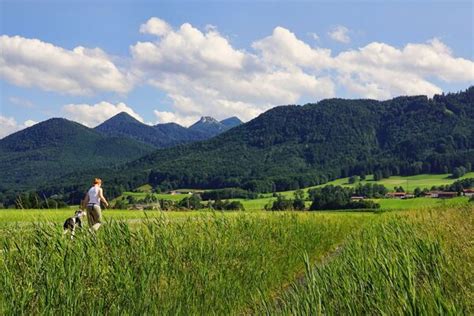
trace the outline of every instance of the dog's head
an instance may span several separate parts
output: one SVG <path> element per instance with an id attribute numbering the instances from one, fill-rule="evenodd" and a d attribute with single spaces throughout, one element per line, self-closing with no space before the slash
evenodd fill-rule
<path id="1" fill-rule="evenodd" d="M 85 216 L 86 214 L 83 210 L 79 209 L 75 212 L 75 217 L 80 217 L 78 218 Z"/>

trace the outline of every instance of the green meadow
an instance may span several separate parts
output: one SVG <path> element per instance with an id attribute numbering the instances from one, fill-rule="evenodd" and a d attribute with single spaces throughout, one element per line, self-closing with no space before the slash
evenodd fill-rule
<path id="1" fill-rule="evenodd" d="M 366 180 L 358 181 L 349 185 L 349 178 L 343 178 L 332 181 L 322 185 L 302 189 L 306 194 L 309 189 L 320 187 L 327 185 L 337 185 L 349 187 L 354 187 L 359 184 L 380 184 L 385 186 L 389 191 L 393 191 L 393 188 L 401 186 L 407 191 L 413 192 L 414 189 L 418 187 L 421 189 L 425 188 L 430 189 L 434 186 L 448 185 L 460 179 L 470 178 L 474 178 L 474 172 L 471 172 L 458 179 L 453 179 L 450 174 L 424 174 L 413 176 L 408 176 L 404 177 L 398 176 L 393 176 L 389 178 L 378 181 L 373 181 L 373 175 L 368 175 Z M 378 201 L 381 205 L 382 209 L 386 208 L 391 209 L 404 209 L 426 205 L 431 206 L 444 203 L 437 200 L 418 199 L 414 200 L 382 200 Z M 246 210 L 262 210 L 266 205 L 276 199 L 270 194 L 262 194 L 262 198 L 248 200 L 246 199 L 233 199 L 231 200 L 239 201 L 243 204 Z M 125 192 L 118 199 L 129 196 L 139 199 L 144 199 L 153 189 L 148 185 L 144 185 L 136 189 L 137 192 Z M 177 202 L 190 195 L 188 194 L 174 194 L 154 193 L 155 198 Z M 288 198 L 293 198 L 295 191 L 291 191 L 277 192 Z M 180 189 L 179 192 L 193 192 L 193 189 Z"/>
<path id="2" fill-rule="evenodd" d="M 73 240 L 62 234 L 62 222 L 74 210 L 9 210 L 0 212 L 0 271 L 0 314 L 98 314 L 106 310 L 110 315 L 127 314 L 219 315 L 264 314 L 304 315 L 309 314 L 472 314 L 473 282 L 472 268 L 474 208 L 472 203 L 460 199 L 444 204 L 428 205 L 384 212 L 209 212 L 147 212 L 112 210 L 104 212 L 105 223 L 96 235 L 80 229 Z"/>
<path id="3" fill-rule="evenodd" d="M 75 208 L 52 210 L 0 210 L 0 314 L 99 314 L 105 311 L 109 314 L 220 315 L 312 315 L 419 314 L 469 315 L 474 313 L 474 278 L 472 266 L 474 262 L 474 204 L 465 197 L 444 200 L 428 198 L 374 200 L 381 205 L 377 211 L 329 211 L 277 212 L 263 211 L 264 206 L 276 198 L 265 197 L 251 200 L 238 199 L 245 206 L 245 211 L 217 212 L 205 209 L 198 211 L 166 211 L 103 210 L 104 224 L 96 235 L 89 232 L 86 219 L 84 229 L 78 229 L 74 240 L 62 234 L 62 223 L 75 212 Z M 416 176 L 426 185 L 447 180 L 440 175 L 430 178 Z M 160 195 L 164 198 L 179 200 L 189 194 Z M 129 192 L 136 198 L 146 197 L 147 192 Z M 283 194 L 290 196 L 294 193 L 290 191 Z"/>
<path id="4" fill-rule="evenodd" d="M 474 172 L 470 172 L 457 179 L 453 179 L 450 174 L 423 174 L 412 176 L 393 176 L 376 181 L 374 181 L 373 175 L 368 175 L 365 180 L 360 180 L 350 184 L 349 182 L 349 178 L 342 178 L 331 181 L 322 185 L 311 187 L 304 189 L 306 191 L 310 189 L 327 185 L 354 187 L 360 184 L 363 185 L 368 183 L 375 184 L 384 185 L 388 190 L 393 191 L 394 187 L 402 186 L 406 192 L 413 192 L 417 187 L 421 189 L 430 189 L 434 186 L 439 186 L 452 184 L 454 182 L 461 179 L 474 178 Z M 286 191 L 280 193 L 286 196 L 292 196 L 295 191 Z"/>

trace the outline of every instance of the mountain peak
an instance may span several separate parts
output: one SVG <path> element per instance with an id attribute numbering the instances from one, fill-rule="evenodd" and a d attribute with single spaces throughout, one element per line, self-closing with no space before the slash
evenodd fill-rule
<path id="1" fill-rule="evenodd" d="M 116 122 L 123 123 L 142 123 L 128 113 L 126 112 L 121 112 L 119 113 L 105 121 L 101 124 L 98 126 L 108 123 L 113 122 L 118 123 Z"/>
<path id="2" fill-rule="evenodd" d="M 215 124 L 220 122 L 218 121 L 214 118 L 210 116 L 202 116 L 200 120 L 196 123 L 200 123 Z"/>
<path id="3" fill-rule="evenodd" d="M 242 124 L 243 123 L 238 117 L 234 116 L 233 116 L 226 119 L 220 121 L 220 123 L 224 125 L 225 126 L 229 129 Z"/>

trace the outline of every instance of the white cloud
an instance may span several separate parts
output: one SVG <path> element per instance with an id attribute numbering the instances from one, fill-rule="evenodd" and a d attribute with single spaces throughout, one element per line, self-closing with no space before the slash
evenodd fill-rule
<path id="1" fill-rule="evenodd" d="M 157 111 L 158 120 L 167 121 L 172 117 L 182 123 L 203 115 L 211 115 L 220 118 L 236 115 L 245 120 L 252 118 L 276 104 L 296 103 L 303 95 L 314 100 L 334 95 L 334 85 L 329 77 L 305 72 L 301 67 L 316 64 L 320 65 L 327 61 L 330 54 L 329 50 L 313 49 L 303 42 L 297 39 L 294 34 L 283 28 L 277 26 L 271 36 L 253 43 L 254 53 L 235 49 L 225 37 L 218 33 L 215 27 L 208 27 L 206 32 L 202 32 L 186 22 L 175 30 L 170 31 L 155 42 L 140 42 L 130 47 L 133 58 L 134 72 L 140 74 L 147 83 L 167 93 L 173 104 L 173 111 Z"/>
<path id="2" fill-rule="evenodd" d="M 127 75 L 122 72 L 100 48 L 90 49 L 79 46 L 72 50 L 68 50 L 36 39 L 30 39 L 18 36 L 11 37 L 3 34 L 0 38 L 0 77 L 18 86 L 30 87 L 35 86 L 47 91 L 52 91 L 74 95 L 89 95 L 99 91 L 126 93 L 131 89 L 131 82 Z"/>
<path id="3" fill-rule="evenodd" d="M 63 106 L 62 111 L 65 117 L 80 123 L 89 127 L 94 127 L 100 124 L 106 120 L 112 117 L 121 112 L 125 112 L 141 122 L 144 122 L 141 116 L 137 114 L 134 110 L 123 103 L 119 103 L 115 105 L 104 101 L 93 105 L 85 104 L 70 104 Z"/>
<path id="4" fill-rule="evenodd" d="M 154 114 L 156 118 L 156 124 L 161 123 L 176 123 L 187 127 L 191 125 L 196 122 L 199 118 L 199 116 L 183 116 L 172 112 L 166 111 L 162 111 L 154 110 Z"/>
<path id="5" fill-rule="evenodd" d="M 13 133 L 31 126 L 37 123 L 36 121 L 30 120 L 25 121 L 23 124 L 19 124 L 13 117 L 7 117 L 0 115 L 0 139 L 1 139 Z"/>
<path id="6" fill-rule="evenodd" d="M 350 42 L 350 38 L 348 32 L 349 34 L 349 30 L 347 27 L 340 25 L 339 25 L 335 27 L 330 31 L 328 33 L 329 37 L 334 40 L 341 43 L 345 43 L 346 44 Z"/>
<path id="7" fill-rule="evenodd" d="M 158 36 L 162 36 L 165 35 L 171 31 L 171 28 L 169 24 L 163 20 L 155 17 L 151 17 L 146 23 L 141 25 L 140 27 L 140 31 L 141 33 L 150 34 Z"/>
<path id="8" fill-rule="evenodd" d="M 474 79 L 474 61 L 453 57 L 451 51 L 440 40 L 435 39 L 422 44 L 408 44 L 401 50 L 384 43 L 373 42 L 357 50 L 344 51 L 334 58 L 335 62 L 335 68 L 339 74 L 339 83 L 344 87 L 360 96 L 378 98 L 387 98 L 399 95 L 408 95 L 423 94 L 431 96 L 443 90 L 432 82 L 433 78 L 448 82 L 463 82 L 472 83 Z"/>

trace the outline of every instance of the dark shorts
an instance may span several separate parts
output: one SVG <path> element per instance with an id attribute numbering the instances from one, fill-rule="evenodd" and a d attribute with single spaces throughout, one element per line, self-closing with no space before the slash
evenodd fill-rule
<path id="1" fill-rule="evenodd" d="M 101 210 L 100 205 L 94 204 L 92 205 L 87 205 L 87 217 L 89 225 L 90 226 L 92 226 L 98 223 L 101 223 Z"/>

